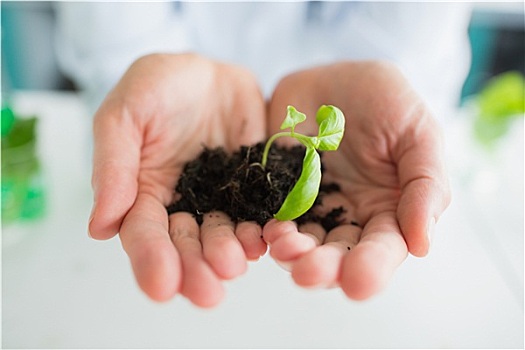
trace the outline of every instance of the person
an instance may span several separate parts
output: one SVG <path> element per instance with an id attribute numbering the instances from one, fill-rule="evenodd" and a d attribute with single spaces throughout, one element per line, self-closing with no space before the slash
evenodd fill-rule
<path id="1" fill-rule="evenodd" d="M 165 301 L 180 293 L 196 305 L 207 308 L 218 304 L 224 296 L 223 282 L 245 273 L 248 260 L 256 260 L 269 250 L 273 259 L 289 270 L 296 284 L 309 288 L 341 288 L 350 299 L 363 300 L 380 292 L 409 253 L 420 258 L 428 253 L 435 225 L 451 199 L 442 150 L 442 137 L 436 115 L 443 119 L 452 111 L 468 67 L 467 27 L 470 9 L 465 4 L 369 3 L 147 3 L 146 4 L 58 3 L 58 47 L 61 66 L 97 107 L 93 125 L 94 139 L 93 176 L 94 206 L 89 222 L 90 237 L 107 240 L 118 233 L 140 287 L 152 300 Z M 325 197 L 321 211 L 343 205 L 343 224 L 326 233 L 319 224 L 307 223 L 298 227 L 294 222 L 272 220 L 262 227 L 252 222 L 233 223 L 223 212 L 205 216 L 200 226 L 189 212 L 168 215 L 165 208 L 172 200 L 173 190 L 184 163 L 194 158 L 204 146 L 223 146 L 229 151 L 263 140 L 278 129 L 288 104 L 311 116 L 322 103 L 338 106 L 347 117 L 345 136 L 338 151 L 326 154 L 324 180 L 338 182 L 342 192 Z M 315 126 L 308 121 L 297 129 L 310 134 Z"/>

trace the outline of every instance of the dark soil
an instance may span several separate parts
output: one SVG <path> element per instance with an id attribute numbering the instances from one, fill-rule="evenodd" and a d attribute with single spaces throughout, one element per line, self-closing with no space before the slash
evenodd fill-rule
<path id="1" fill-rule="evenodd" d="M 225 212 L 234 222 L 249 221 L 255 221 L 262 226 L 278 211 L 286 197 L 300 176 L 305 149 L 303 146 L 296 146 L 289 149 L 273 144 L 269 154 L 266 170 L 260 164 L 265 143 L 262 142 L 252 146 L 243 146 L 239 151 L 229 155 L 221 148 L 210 149 L 205 147 L 203 152 L 194 160 L 186 164 L 175 189 L 175 195 L 176 201 L 167 207 L 168 213 L 182 211 L 189 212 L 195 215 L 199 223 L 202 223 L 202 215 L 215 210 Z M 318 222 L 328 231 L 340 224 L 339 217 L 343 212 L 343 208 L 336 208 L 323 217 L 314 213 L 315 206 L 320 205 L 323 195 L 330 192 L 339 191 L 339 186 L 334 183 L 321 185 L 319 194 L 313 207 L 307 212 L 295 220 L 299 224 L 306 222 Z"/>

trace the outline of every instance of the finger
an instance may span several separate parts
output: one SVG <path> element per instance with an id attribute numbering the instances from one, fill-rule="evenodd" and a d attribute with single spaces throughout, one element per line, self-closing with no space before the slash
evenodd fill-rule
<path id="1" fill-rule="evenodd" d="M 201 227 L 201 239 L 203 247 L 203 253 L 205 258 L 218 276 L 224 279 L 232 279 L 244 273 L 247 268 L 246 258 L 242 246 L 235 235 L 235 225 L 226 214 L 217 211 L 204 215 Z"/>
<path id="2" fill-rule="evenodd" d="M 329 243 L 318 247 L 306 253 L 295 261 L 292 268 L 292 277 L 299 286 L 310 288 L 326 288 L 335 286 L 339 278 L 341 263 L 343 256 L 347 253 L 347 248 L 335 243 Z"/>
<path id="3" fill-rule="evenodd" d="M 406 240 L 410 253 L 419 257 L 424 256 L 428 253 L 433 227 L 441 214 L 446 208 L 450 202 L 450 191 L 442 154 L 441 138 L 438 126 L 429 118 L 430 122 L 411 138 L 414 142 L 409 144 L 401 153 L 398 161 L 398 165 L 401 188 L 401 195 L 397 212 L 397 216 L 401 230 Z"/>
<path id="4" fill-rule="evenodd" d="M 355 224 L 343 224 L 336 227 L 329 232 L 325 239 L 325 243 L 335 243 L 340 245 L 349 251 L 356 246 L 360 239 L 362 229 Z"/>
<path id="5" fill-rule="evenodd" d="M 235 233 L 244 250 L 247 260 L 257 260 L 266 253 L 267 249 L 267 245 L 262 238 L 262 229 L 259 225 L 254 222 L 241 222 L 237 224 L 235 229 Z"/>
<path id="6" fill-rule="evenodd" d="M 103 105 L 95 117 L 94 126 L 94 149 L 92 183 L 94 194 L 94 203 L 88 226 L 90 236 L 96 239 L 107 239 L 113 237 L 119 230 L 124 217 L 135 201 L 137 194 L 138 185 L 137 181 L 140 156 L 140 142 L 136 132 L 130 120 L 129 116 L 121 115 L 119 111 L 111 110 L 107 105 Z"/>
<path id="7" fill-rule="evenodd" d="M 297 284 L 304 287 L 310 287 L 323 288 L 334 287 L 338 285 L 343 257 L 356 245 L 359 240 L 361 229 L 354 225 L 340 225 L 329 232 L 323 245 L 312 250 L 300 258 L 294 263 L 292 271 L 292 277 Z"/>
<path id="8" fill-rule="evenodd" d="M 450 201 L 448 192 L 449 190 L 442 184 L 438 184 L 434 180 L 421 178 L 412 182 L 404 188 L 398 207 L 398 218 L 400 226 L 407 243 L 410 253 L 418 257 L 422 257 L 428 254 L 434 231 L 434 226 L 442 213 Z"/>
<path id="9" fill-rule="evenodd" d="M 169 216 L 170 237 L 181 257 L 183 275 L 181 293 L 189 299 L 194 304 L 201 307 L 211 307 L 217 305 L 224 297 L 224 289 L 219 278 L 205 260 L 202 251 L 202 247 L 199 236 L 199 227 L 195 219 L 190 213 L 179 212 Z"/>
<path id="10" fill-rule="evenodd" d="M 173 297 L 180 289 L 182 274 L 180 257 L 169 238 L 168 231 L 168 223 L 166 211 L 163 205 L 152 197 L 144 194 L 138 197 L 136 202 L 124 219 L 120 233 L 120 238 L 124 249 L 129 257 L 137 282 L 142 290 L 153 300 L 164 301 Z"/>
<path id="11" fill-rule="evenodd" d="M 318 243 L 311 235 L 306 235 L 299 232 L 295 223 L 291 221 L 279 221 L 272 218 L 263 228 L 263 237 L 270 247 L 270 255 L 282 266 L 286 269 L 288 269 L 290 263 L 305 253 L 316 247 Z"/>
<path id="12" fill-rule="evenodd" d="M 312 222 L 307 222 L 307 223 L 299 225 L 298 229 L 301 234 L 312 237 L 316 245 L 317 246 L 321 245 L 325 239 L 326 233 L 325 229 L 320 224 Z"/>
<path id="13" fill-rule="evenodd" d="M 384 288 L 392 276 L 395 270 L 406 257 L 408 253 L 406 244 L 398 226 L 394 213 L 390 212 L 386 212 L 372 217 L 363 229 L 359 243 L 344 257 L 343 262 L 340 283 L 343 290 L 350 299 L 361 300 L 368 298 L 377 293 Z"/>

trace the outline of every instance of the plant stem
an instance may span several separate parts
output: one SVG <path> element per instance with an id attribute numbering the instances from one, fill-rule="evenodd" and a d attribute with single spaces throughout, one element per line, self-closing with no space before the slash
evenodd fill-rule
<path id="1" fill-rule="evenodd" d="M 280 137 L 287 136 L 294 138 L 303 144 L 306 148 L 312 148 L 316 149 L 317 147 L 316 143 L 311 139 L 317 139 L 310 137 L 297 133 L 296 134 L 293 130 L 289 132 L 280 132 L 273 135 L 267 142 L 264 149 L 261 164 L 264 170 L 266 168 L 267 160 L 269 152 L 271 145 L 276 139 Z"/>
<path id="2" fill-rule="evenodd" d="M 262 160 L 261 164 L 263 168 L 266 168 L 267 160 L 269 152 L 271 145 L 277 138 L 285 136 L 292 136 L 292 132 L 280 132 L 271 136 L 268 140 L 265 146 L 263 153 Z"/>

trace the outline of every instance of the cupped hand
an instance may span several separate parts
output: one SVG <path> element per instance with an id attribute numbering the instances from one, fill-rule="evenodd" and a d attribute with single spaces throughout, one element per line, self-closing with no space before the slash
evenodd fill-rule
<path id="1" fill-rule="evenodd" d="M 287 105 L 292 105 L 311 118 L 297 127 L 297 131 L 312 135 L 316 134 L 315 113 L 321 104 L 330 104 L 339 107 L 346 116 L 345 134 L 337 152 L 324 152 L 323 159 L 326 169 L 323 175 L 323 181 L 339 183 L 341 193 L 326 195 L 320 211 L 325 212 L 341 205 L 346 210 L 342 216 L 343 224 L 326 233 L 319 224 L 308 223 L 298 227 L 292 222 L 270 221 L 263 229 L 264 238 L 270 246 L 270 254 L 289 269 L 296 283 L 305 287 L 329 287 L 340 286 L 349 298 L 360 300 L 368 298 L 383 289 L 396 269 L 410 253 L 418 257 L 428 254 L 433 227 L 450 200 L 449 187 L 443 163 L 440 129 L 421 99 L 395 67 L 384 62 L 342 62 L 295 73 L 284 78 L 275 89 L 269 109 L 269 127 L 271 134 L 277 130 L 285 114 Z"/>
<path id="2" fill-rule="evenodd" d="M 92 184 L 94 192 L 94 205 L 89 224 L 90 235 L 96 239 L 108 239 L 119 233 L 123 247 L 129 257 L 137 282 L 144 292 L 154 300 L 165 301 L 180 293 L 197 305 L 205 307 L 217 305 L 224 293 L 221 280 L 234 278 L 246 270 L 246 259 L 256 259 L 266 252 L 266 245 L 261 238 L 261 228 L 253 223 L 233 224 L 225 214 L 218 212 L 205 215 L 201 226 L 190 213 L 176 213 L 168 216 L 165 208 L 172 200 L 174 186 L 185 162 L 192 159 L 202 151 L 203 145 L 211 147 L 222 146 L 231 151 L 244 144 L 251 144 L 265 139 L 265 103 L 253 75 L 242 68 L 212 61 L 193 54 L 174 55 L 168 54 L 155 54 L 140 58 L 133 64 L 106 98 L 94 117 L 94 155 Z"/>

